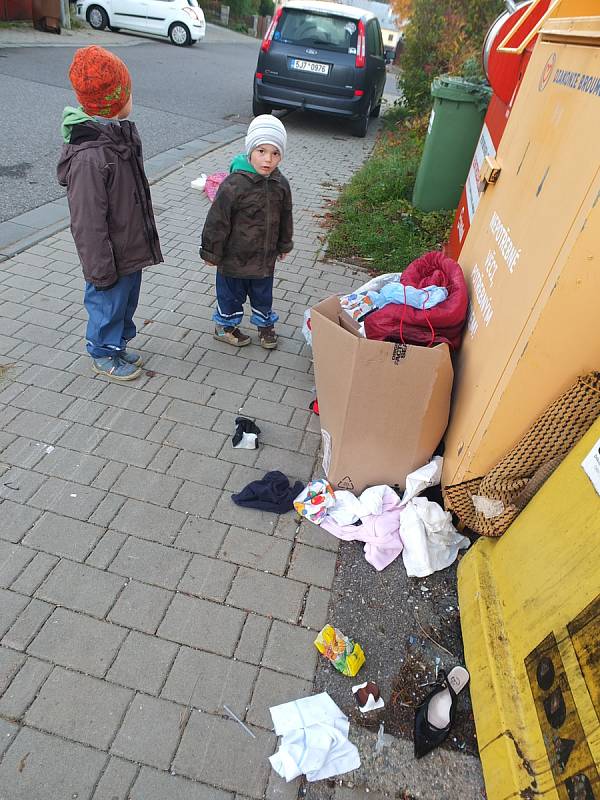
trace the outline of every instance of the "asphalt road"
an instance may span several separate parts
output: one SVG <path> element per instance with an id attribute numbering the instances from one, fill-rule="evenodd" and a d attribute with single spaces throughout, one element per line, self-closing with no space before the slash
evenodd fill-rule
<path id="1" fill-rule="evenodd" d="M 167 42 L 130 36 L 122 37 L 130 46 L 109 45 L 110 49 L 126 61 L 132 75 L 134 102 L 133 120 L 137 123 L 143 140 L 145 156 L 149 157 L 236 122 L 247 124 L 251 118 L 252 78 L 260 41 L 227 30 L 209 26 L 205 40 L 189 48 L 178 48 Z M 0 49 L 0 106 L 3 110 L 0 121 L 0 223 L 64 195 L 56 182 L 55 170 L 61 145 L 60 126 L 63 106 L 76 104 L 67 73 L 75 48 L 67 47 L 23 47 Z M 96 40 L 102 45 L 102 31 Z"/>

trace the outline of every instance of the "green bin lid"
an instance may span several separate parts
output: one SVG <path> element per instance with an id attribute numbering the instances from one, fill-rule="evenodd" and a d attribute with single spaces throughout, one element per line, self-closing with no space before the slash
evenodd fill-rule
<path id="1" fill-rule="evenodd" d="M 486 108 L 492 93 L 492 88 L 486 85 L 474 83 L 466 79 L 456 76 L 439 76 L 433 80 L 431 88 L 431 95 L 436 98 L 458 102 L 470 102 Z"/>

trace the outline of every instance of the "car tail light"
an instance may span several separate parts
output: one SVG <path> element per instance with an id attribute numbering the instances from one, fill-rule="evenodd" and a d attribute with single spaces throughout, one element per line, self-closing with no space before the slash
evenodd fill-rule
<path id="1" fill-rule="evenodd" d="M 188 6 L 184 6 L 186 7 L 183 7 L 183 11 L 187 13 L 194 21 L 202 21 L 200 17 L 197 13 L 195 9 Z"/>
<path id="2" fill-rule="evenodd" d="M 263 78 L 263 73 L 261 72 L 256 72 L 256 77 L 259 81 L 260 80 Z"/>
<path id="3" fill-rule="evenodd" d="M 355 90 L 354 92 L 354 96 L 356 97 L 360 97 L 364 95 L 364 90 Z"/>
<path id="4" fill-rule="evenodd" d="M 366 58 L 365 54 L 366 50 L 366 41 L 365 26 L 363 21 L 359 19 L 358 26 L 357 51 L 355 61 L 355 66 L 358 68 L 364 68 L 366 65 Z"/>
<path id="5" fill-rule="evenodd" d="M 283 8 L 281 5 L 276 11 L 262 41 L 261 49 L 264 53 L 268 52 L 272 41 L 275 30 L 282 13 Z"/>

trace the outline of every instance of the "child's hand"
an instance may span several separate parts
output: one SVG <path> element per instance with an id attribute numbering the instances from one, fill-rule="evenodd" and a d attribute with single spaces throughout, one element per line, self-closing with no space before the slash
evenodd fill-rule
<path id="1" fill-rule="evenodd" d="M 286 253 L 280 253 L 278 257 L 278 258 L 280 261 L 284 261 L 286 258 L 288 254 Z"/>

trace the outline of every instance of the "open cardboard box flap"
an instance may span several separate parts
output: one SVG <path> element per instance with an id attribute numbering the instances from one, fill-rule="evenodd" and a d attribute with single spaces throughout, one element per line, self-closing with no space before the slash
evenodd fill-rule
<path id="1" fill-rule="evenodd" d="M 442 438 L 448 422 L 453 373 L 448 345 L 441 344 L 430 348 L 369 340 L 359 335 L 357 323 L 341 310 L 338 297 L 333 296 L 315 306 L 311 311 L 315 373 L 324 451 L 323 468 L 334 488 L 345 488 L 358 493 L 370 485 L 384 484 L 404 486 L 406 475 L 428 461 Z"/>

